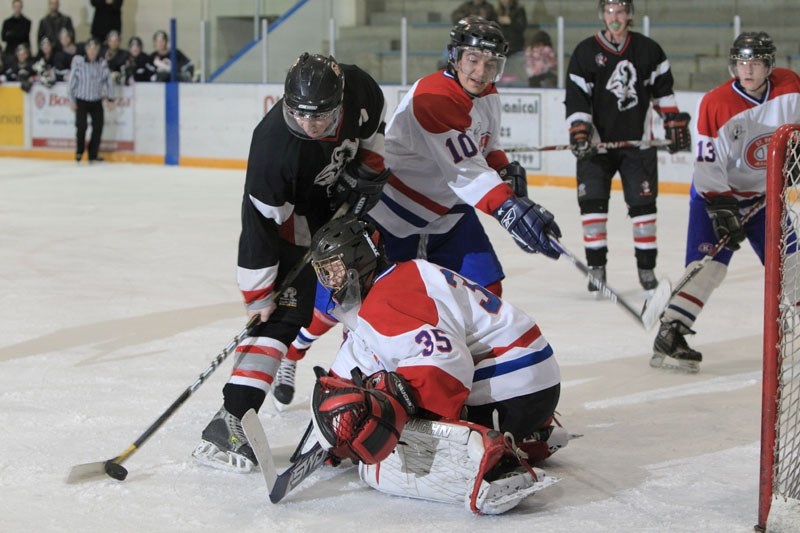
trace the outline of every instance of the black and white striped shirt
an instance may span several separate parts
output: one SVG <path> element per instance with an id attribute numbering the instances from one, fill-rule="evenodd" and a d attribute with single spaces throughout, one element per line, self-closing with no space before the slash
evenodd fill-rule
<path id="1" fill-rule="evenodd" d="M 113 99 L 114 95 L 112 81 L 106 61 L 101 59 L 89 63 L 83 55 L 76 55 L 72 60 L 69 78 L 69 98 L 72 103 L 77 99 L 87 101 L 98 101 L 104 98 Z"/>

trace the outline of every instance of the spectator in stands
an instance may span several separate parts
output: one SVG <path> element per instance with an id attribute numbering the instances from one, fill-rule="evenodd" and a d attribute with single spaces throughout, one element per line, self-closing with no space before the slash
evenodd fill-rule
<path id="1" fill-rule="evenodd" d="M 28 46 L 24 43 L 18 45 L 15 50 L 15 55 L 9 63 L 5 71 L 5 76 L 8 81 L 16 81 L 20 83 L 22 89 L 26 92 L 30 90 L 34 76 L 33 63 Z"/>
<path id="2" fill-rule="evenodd" d="M 160 30 L 155 32 L 153 40 L 155 50 L 151 57 L 151 61 L 155 68 L 156 72 L 153 81 L 159 81 L 161 82 L 170 81 L 171 66 L 169 42 L 169 36 L 165 31 Z M 178 49 L 176 52 L 177 65 L 176 70 L 177 81 L 191 81 L 193 77 L 194 67 L 190 60 Z"/>
<path id="3" fill-rule="evenodd" d="M 558 80 L 556 70 L 557 62 L 555 53 L 552 47 L 551 39 L 548 33 L 544 31 L 539 31 L 534 34 L 525 50 L 526 64 L 526 71 L 528 78 L 528 87 L 557 87 Z"/>
<path id="4" fill-rule="evenodd" d="M 58 0 L 48 0 L 48 13 L 40 21 L 36 40 L 41 41 L 42 37 L 48 37 L 58 51 L 61 46 L 59 36 L 62 29 L 68 29 L 74 40 L 75 32 L 71 17 L 63 14 L 59 11 L 60 5 Z"/>
<path id="5" fill-rule="evenodd" d="M 24 43 L 30 51 L 30 39 L 31 21 L 22 14 L 23 4 L 22 0 L 13 0 L 11 4 L 12 8 L 12 15 L 4 20 L 2 27 L 2 39 L 6 44 L 6 49 L 9 53 L 16 50 L 17 46 Z"/>
<path id="6" fill-rule="evenodd" d="M 122 74 L 122 69 L 127 63 L 130 55 L 129 52 L 120 47 L 120 36 L 117 30 L 112 30 L 108 32 L 106 39 L 106 45 L 101 51 L 101 55 L 107 63 L 113 79 L 115 83 L 120 84 L 124 82 L 124 78 Z"/>
<path id="7" fill-rule="evenodd" d="M 69 73 L 73 57 L 83 52 L 78 45 L 74 42 L 74 33 L 69 29 L 65 27 L 59 31 L 58 38 L 59 45 L 55 53 L 54 63 L 57 77 L 61 80 L 65 80 Z"/>
<path id="8" fill-rule="evenodd" d="M 123 0 L 91 0 L 91 4 L 95 9 L 91 27 L 91 36 L 103 44 L 108 36 L 109 32 L 114 31 L 121 34 L 121 26 L 122 22 L 121 11 Z"/>
<path id="9" fill-rule="evenodd" d="M 40 40 L 38 53 L 34 58 L 33 68 L 39 82 L 48 87 L 52 86 L 57 81 L 63 81 L 63 77 L 59 80 L 55 67 L 55 51 L 53 45 L 46 36 Z"/>
<path id="10" fill-rule="evenodd" d="M 453 24 L 457 23 L 462 19 L 471 15 L 479 16 L 489 21 L 497 21 L 498 19 L 496 10 L 491 3 L 485 0 L 468 0 L 464 2 L 451 13 L 451 19 Z"/>
<path id="11" fill-rule="evenodd" d="M 509 45 L 509 50 L 508 55 L 511 56 L 523 50 L 524 44 L 524 34 L 527 27 L 527 18 L 525 8 L 516 0 L 500 0 L 497 10 L 497 20 Z"/>
<path id="12" fill-rule="evenodd" d="M 107 102 L 110 110 L 114 105 L 114 90 L 107 64 L 99 55 L 100 49 L 100 42 L 92 38 L 85 43 L 85 55 L 76 55 L 72 62 L 69 78 L 69 96 L 71 109 L 76 113 L 75 121 L 76 127 L 76 162 L 81 161 L 85 146 L 85 138 L 88 124 L 87 117 L 91 117 L 92 131 L 90 141 L 88 145 L 88 158 L 90 163 L 104 161 L 98 156 L 104 123 L 103 101 Z"/>
<path id="13" fill-rule="evenodd" d="M 129 40 L 128 47 L 128 57 L 125 65 L 122 70 L 124 81 L 126 85 L 132 82 L 149 82 L 155 74 L 155 68 L 150 60 L 150 56 L 143 52 L 143 43 L 140 37 L 134 36 Z"/>

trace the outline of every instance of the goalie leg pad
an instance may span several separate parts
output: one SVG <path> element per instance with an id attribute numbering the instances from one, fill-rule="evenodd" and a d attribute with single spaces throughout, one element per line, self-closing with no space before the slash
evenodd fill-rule
<path id="1" fill-rule="evenodd" d="M 537 480 L 529 471 L 512 471 L 487 482 L 487 475 L 495 468 L 502 458 L 512 456 L 500 433 L 482 426 L 463 421 L 432 421 L 412 418 L 405 426 L 398 445 L 392 454 L 380 463 L 373 465 L 359 464 L 359 475 L 365 483 L 375 489 L 389 494 L 440 502 L 462 504 L 474 512 L 481 514 L 499 514 L 514 507 L 527 496 L 557 481 L 536 468 Z"/>

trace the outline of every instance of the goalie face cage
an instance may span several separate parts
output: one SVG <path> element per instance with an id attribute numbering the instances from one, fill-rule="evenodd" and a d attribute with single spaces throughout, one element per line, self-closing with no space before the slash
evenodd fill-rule
<path id="1" fill-rule="evenodd" d="M 796 306 L 800 288 L 800 266 L 798 260 L 796 237 L 800 232 L 800 187 L 797 182 L 800 175 L 800 124 L 790 124 L 779 127 L 770 141 L 767 167 L 764 340 L 761 443 L 761 458 L 757 531 L 800 531 L 800 309 Z"/>

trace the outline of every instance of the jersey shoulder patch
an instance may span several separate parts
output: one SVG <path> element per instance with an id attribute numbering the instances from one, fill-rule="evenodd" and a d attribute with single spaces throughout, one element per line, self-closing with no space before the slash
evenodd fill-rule
<path id="1" fill-rule="evenodd" d="M 374 330 L 385 336 L 396 336 L 416 329 L 427 324 L 436 325 L 439 321 L 438 311 L 434 301 L 427 293 L 427 288 L 414 261 L 400 263 L 383 278 L 379 279 L 371 289 L 359 312 L 359 316 L 371 325 Z"/>

